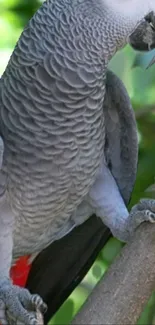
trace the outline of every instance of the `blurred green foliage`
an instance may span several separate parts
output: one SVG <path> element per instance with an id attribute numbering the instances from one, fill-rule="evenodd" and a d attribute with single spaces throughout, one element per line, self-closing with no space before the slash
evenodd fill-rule
<path id="1" fill-rule="evenodd" d="M 109 65 L 123 81 L 127 88 L 135 111 L 137 116 L 137 122 L 139 134 L 139 158 L 137 178 L 129 208 L 142 197 L 150 196 L 155 197 L 155 193 L 149 193 L 144 191 L 154 182 L 155 170 L 155 96 L 155 66 L 147 70 L 145 69 L 153 54 L 152 52 L 145 54 L 140 54 L 135 52 L 128 46 L 118 53 Z M 23 28 L 38 7 L 42 1 L 36 0 L 0 0 L 1 11 L 0 16 L 0 75 L 4 70 L 12 50 Z M 100 253 L 96 261 L 81 284 L 74 291 L 49 323 L 54 324 L 68 324 L 71 320 L 77 311 L 82 305 L 94 287 L 100 279 L 122 247 L 122 243 L 117 240 L 112 238 Z M 154 315 L 155 295 L 153 295 L 143 313 L 138 323 L 141 324 L 151 324 L 155 323 Z"/>

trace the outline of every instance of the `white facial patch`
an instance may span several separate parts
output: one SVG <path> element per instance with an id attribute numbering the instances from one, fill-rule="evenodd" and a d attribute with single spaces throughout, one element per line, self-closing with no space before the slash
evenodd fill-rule
<path id="1" fill-rule="evenodd" d="M 144 18 L 149 12 L 154 11 L 155 13 L 155 0 L 147 0 L 149 1 L 143 0 L 103 0 L 103 1 L 107 8 L 109 8 L 114 14 L 127 19 L 134 22 L 132 23 L 135 24 L 136 24 Z"/>

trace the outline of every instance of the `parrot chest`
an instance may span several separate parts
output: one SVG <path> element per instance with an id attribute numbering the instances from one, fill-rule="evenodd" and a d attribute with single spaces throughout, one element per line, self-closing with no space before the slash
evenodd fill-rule
<path id="1" fill-rule="evenodd" d="M 44 248 L 67 222 L 88 192 L 95 180 L 104 152 L 104 123 L 103 104 L 105 89 L 105 77 L 101 63 L 95 54 L 95 60 L 88 56 L 85 64 L 77 62 L 76 53 L 64 51 L 63 56 L 58 52 L 47 53 L 40 63 L 28 66 L 20 63 L 18 68 L 13 66 L 13 58 L 3 79 L 1 111 L 1 128 L 5 144 L 5 150 L 4 159 L 8 177 L 7 190 L 12 210 L 16 221 L 14 235 L 14 243 L 15 251 L 29 253 L 37 251 L 40 246 Z M 17 55 L 25 60 L 25 54 L 23 58 L 22 46 L 16 49 Z M 81 50 L 83 56 L 89 55 L 89 50 L 85 53 Z M 36 244 L 36 237 L 39 239 Z M 72 56 L 68 57 L 69 52 Z"/>
<path id="2" fill-rule="evenodd" d="M 31 149 L 29 153 L 25 150 L 21 150 L 16 156 L 11 149 L 11 144 L 8 148 L 8 153 L 6 157 L 8 169 L 8 194 L 12 209 L 16 219 L 14 235 L 14 256 L 19 256 L 25 254 L 39 251 L 57 238 L 57 234 L 63 229 L 77 207 L 88 192 L 94 181 L 103 156 L 104 136 L 103 118 L 98 113 L 98 117 L 94 118 L 94 127 L 89 127 L 86 123 L 81 133 L 78 129 L 76 135 L 72 132 L 67 135 L 59 136 L 59 144 L 55 145 L 49 145 L 48 148 Z M 53 143 L 55 138 L 52 136 L 51 141 L 49 136 L 49 142 Z M 14 148 L 18 146 L 14 141 Z M 100 127 L 98 130 L 98 123 Z"/>

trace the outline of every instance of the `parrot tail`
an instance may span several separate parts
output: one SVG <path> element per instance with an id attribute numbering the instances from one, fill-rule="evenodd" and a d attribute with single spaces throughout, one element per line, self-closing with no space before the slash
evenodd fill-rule
<path id="1" fill-rule="evenodd" d="M 32 293 L 38 293 L 48 305 L 48 309 L 44 317 L 45 325 L 47 323 L 63 303 L 85 276 L 95 260 L 98 254 L 111 236 L 110 230 L 106 227 L 104 225 L 100 219 L 93 215 L 84 223 L 76 228 L 60 240 L 54 242 L 45 249 L 36 257 L 31 266 L 27 281 L 26 286 L 30 291 Z"/>

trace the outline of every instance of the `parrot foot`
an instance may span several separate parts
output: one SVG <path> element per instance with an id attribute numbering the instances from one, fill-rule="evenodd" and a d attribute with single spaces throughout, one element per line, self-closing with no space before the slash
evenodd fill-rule
<path id="1" fill-rule="evenodd" d="M 27 289 L 21 288 L 17 286 L 11 284 L 11 282 L 9 279 L 5 279 L 5 281 L 0 281 L 0 323 L 3 325 L 23 324 L 26 325 L 38 325 L 37 311 L 42 312 L 40 313 L 45 313 L 47 309 L 47 307 L 40 296 L 36 294 L 32 295 L 30 293 Z"/>
<path id="2" fill-rule="evenodd" d="M 130 215 L 128 221 L 128 228 L 129 234 L 132 234 L 135 229 L 142 223 L 146 221 L 150 222 L 151 223 L 155 223 L 155 200 L 153 199 L 141 199 L 138 204 L 135 205 L 131 210 Z"/>
<path id="3" fill-rule="evenodd" d="M 117 228 L 118 227 L 111 229 L 113 236 L 124 242 L 128 242 L 138 226 L 140 226 L 141 223 L 146 222 L 155 223 L 155 200 L 153 199 L 141 199 L 137 205 L 133 206 L 128 217 L 122 225 Z"/>

